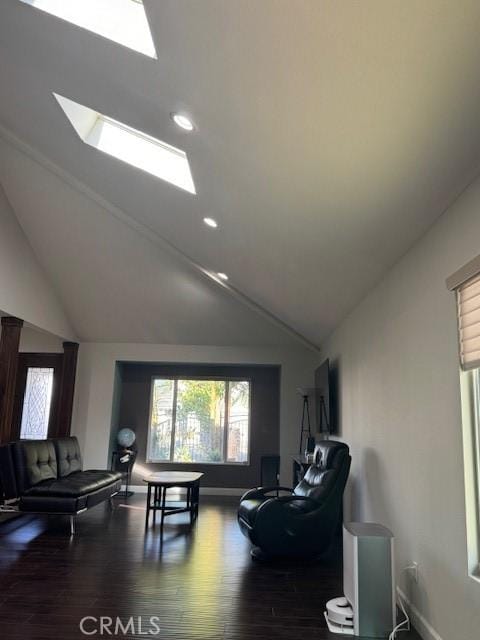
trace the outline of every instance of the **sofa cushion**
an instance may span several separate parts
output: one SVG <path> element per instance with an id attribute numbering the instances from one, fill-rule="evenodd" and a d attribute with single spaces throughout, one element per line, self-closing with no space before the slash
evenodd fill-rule
<path id="1" fill-rule="evenodd" d="M 100 503 L 105 500 L 109 499 L 112 495 L 120 491 L 121 487 L 121 479 L 119 478 L 111 484 L 96 491 L 86 495 L 87 503 L 87 508 L 90 508 Z"/>
<path id="2" fill-rule="evenodd" d="M 117 472 L 90 470 L 92 471 L 80 471 L 63 478 L 47 480 L 41 483 L 36 485 L 25 491 L 24 496 L 35 497 L 59 497 L 76 498 L 96 491 L 112 484 L 121 479 L 121 474 Z"/>
<path id="3" fill-rule="evenodd" d="M 60 438 L 54 440 L 54 444 L 56 452 L 59 478 L 66 477 L 71 474 L 82 470 L 82 460 L 78 441 L 75 436 Z"/>
<path id="4" fill-rule="evenodd" d="M 19 505 L 19 510 L 23 512 L 32 513 L 43 513 L 74 514 L 87 508 L 87 501 L 88 495 L 76 497 L 42 496 L 34 496 L 24 495 L 20 498 Z"/>
<path id="5" fill-rule="evenodd" d="M 124 478 L 122 472 L 117 471 L 105 470 L 87 470 L 81 472 L 86 478 L 91 476 L 92 477 L 96 477 L 100 478 L 102 476 L 109 479 L 110 484 L 112 482 L 120 481 Z M 109 483 L 102 483 L 102 486 L 107 486 L 105 485 Z"/>
<path id="6" fill-rule="evenodd" d="M 17 467 L 17 471 L 21 480 L 18 488 L 20 492 L 44 481 L 57 478 L 57 463 L 55 449 L 52 441 L 48 440 L 37 441 L 35 440 L 25 440 L 15 443 L 15 455 Z"/>
<path id="7" fill-rule="evenodd" d="M 25 495 L 21 497 L 19 504 L 19 508 L 22 512 L 53 513 L 75 514 L 85 509 L 90 508 L 110 498 L 110 496 L 118 491 L 121 485 L 121 480 L 117 479 L 111 483 L 90 493 L 78 497 L 66 496 L 57 496 L 53 495 L 47 496 Z"/>

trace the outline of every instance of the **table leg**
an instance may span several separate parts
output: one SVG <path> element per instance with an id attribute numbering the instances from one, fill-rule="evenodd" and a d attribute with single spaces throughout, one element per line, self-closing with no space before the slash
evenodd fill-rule
<path id="1" fill-rule="evenodd" d="M 165 486 L 161 488 L 162 497 L 161 510 L 161 535 L 163 535 L 164 520 L 165 516 L 166 497 L 167 487 Z"/>
<path id="2" fill-rule="evenodd" d="M 156 514 L 158 506 L 158 492 L 159 488 L 156 484 L 154 487 L 154 500 L 153 519 L 153 524 L 155 527 L 156 521 Z"/>
<path id="3" fill-rule="evenodd" d="M 187 508 L 189 509 L 190 513 L 190 525 L 194 524 L 193 523 L 194 517 L 194 503 L 192 497 L 193 491 L 192 486 L 188 486 L 187 489 Z"/>
<path id="4" fill-rule="evenodd" d="M 147 529 L 149 522 L 150 507 L 151 497 L 151 486 L 152 485 L 148 484 L 147 491 L 147 502 L 146 515 L 145 526 Z"/>
<path id="5" fill-rule="evenodd" d="M 195 520 L 198 516 L 199 502 L 199 488 L 200 486 L 198 482 L 193 485 L 192 489 L 193 497 L 192 501 L 193 503 L 193 514 Z"/>

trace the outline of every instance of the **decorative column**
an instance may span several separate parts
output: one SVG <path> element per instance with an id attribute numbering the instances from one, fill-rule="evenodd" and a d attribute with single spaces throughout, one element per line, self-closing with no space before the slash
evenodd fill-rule
<path id="1" fill-rule="evenodd" d="M 0 357 L 0 443 L 5 443 L 12 439 L 12 424 L 14 407 L 16 383 L 18 360 L 19 347 L 21 332 L 23 325 L 23 320 L 15 317 L 6 316 L 1 318 Z"/>
<path id="2" fill-rule="evenodd" d="M 73 407 L 77 362 L 79 344 L 74 342 L 63 342 L 64 351 L 59 390 L 58 416 L 56 434 L 57 437 L 62 437 L 70 435 Z"/>

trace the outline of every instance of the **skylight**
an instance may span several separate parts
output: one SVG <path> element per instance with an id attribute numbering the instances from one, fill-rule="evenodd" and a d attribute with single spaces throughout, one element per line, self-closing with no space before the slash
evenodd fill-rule
<path id="1" fill-rule="evenodd" d="M 153 40 L 142 0 L 20 0 L 23 2 L 64 20 L 102 36 L 153 58 L 157 57 Z"/>
<path id="2" fill-rule="evenodd" d="M 94 148 L 153 175 L 193 194 L 196 193 L 187 157 L 185 152 L 82 105 L 55 93 L 54 95 L 80 138 L 87 144 Z"/>

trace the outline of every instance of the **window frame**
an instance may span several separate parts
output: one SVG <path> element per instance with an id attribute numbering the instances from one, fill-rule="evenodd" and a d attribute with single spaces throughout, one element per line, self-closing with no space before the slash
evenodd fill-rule
<path id="1" fill-rule="evenodd" d="M 467 545 L 468 575 L 476 581 L 480 583 L 480 367 L 460 372 L 461 399 L 463 439 L 466 521 Z"/>
<path id="2" fill-rule="evenodd" d="M 185 151 L 128 124 L 117 120 L 110 116 L 61 94 L 54 92 L 52 94 L 70 124 L 82 142 L 93 149 L 98 153 L 103 154 L 135 170 L 153 177 L 191 195 L 196 196 L 195 184 L 189 157 Z"/>
<path id="3" fill-rule="evenodd" d="M 480 325 L 478 318 L 465 326 L 462 319 L 469 311 L 462 308 L 463 303 L 468 304 L 469 298 L 462 298 L 462 294 L 471 285 L 475 286 L 480 275 L 480 256 L 476 256 L 446 279 L 447 288 L 455 293 L 455 297 L 457 321 L 457 344 L 460 367 L 460 389 L 464 476 L 464 486 L 466 525 L 467 559 L 467 575 L 480 584 L 480 362 L 474 358 L 467 361 L 464 357 L 464 348 L 462 331 L 466 326 L 470 327 L 469 335 L 466 340 L 475 339 L 479 336 L 471 334 L 471 327 L 475 327 Z M 476 291 L 472 297 L 479 296 Z M 478 350 L 470 349 L 470 353 Z M 470 313 L 476 310 L 474 306 Z"/>
<path id="4" fill-rule="evenodd" d="M 250 466 L 251 462 L 251 448 L 252 400 L 253 396 L 252 392 L 253 386 L 251 376 L 219 376 L 209 375 L 205 376 L 197 375 L 160 375 L 156 374 L 151 376 L 150 387 L 150 398 L 147 429 L 147 440 L 145 460 L 147 464 L 199 465 L 232 466 Z M 178 382 L 182 380 L 205 381 L 220 381 L 225 382 L 226 387 L 225 391 L 225 407 L 223 447 L 223 460 L 220 462 L 186 462 L 173 460 L 175 442 Z M 159 460 L 150 458 L 151 428 L 151 421 L 153 406 L 154 384 L 156 380 L 170 380 L 174 381 L 174 387 L 172 405 L 172 432 L 170 448 L 170 460 Z M 229 387 L 230 382 L 248 382 L 249 386 L 248 419 L 248 432 L 247 460 L 242 462 L 230 461 L 226 460 L 226 454 L 228 447 Z"/>
<path id="5" fill-rule="evenodd" d="M 146 7 L 143 0 L 130 0 L 121 6 L 110 6 L 96 7 L 97 15 L 96 20 L 85 20 L 84 16 L 80 17 L 69 15 L 48 4 L 45 6 L 36 4 L 36 0 L 19 0 L 24 4 L 35 10 L 44 13 L 51 18 L 61 21 L 75 28 L 104 39 L 113 44 L 124 48 L 128 51 L 145 56 L 153 60 L 158 60 L 157 47 Z M 104 28 L 104 19 L 106 11 L 110 12 L 117 11 L 117 19 L 119 14 L 127 27 L 116 31 L 116 33 Z M 137 30 L 141 29 L 141 45 L 139 39 L 133 40 L 124 36 L 132 22 L 136 22 Z M 128 8 L 130 2 L 136 5 L 140 5 L 144 15 L 139 17 L 132 13 L 133 7 Z"/>

